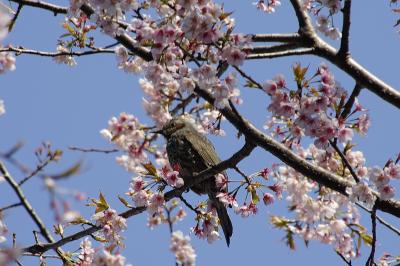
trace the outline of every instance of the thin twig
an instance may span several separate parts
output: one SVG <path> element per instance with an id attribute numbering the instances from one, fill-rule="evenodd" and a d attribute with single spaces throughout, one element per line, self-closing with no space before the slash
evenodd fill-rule
<path id="1" fill-rule="evenodd" d="M 14 46 L 10 46 L 8 47 L 2 48 L 0 49 L 0 53 L 3 52 L 14 52 L 18 54 L 26 54 L 42 56 L 47 57 L 68 56 L 78 56 L 76 57 L 82 56 L 98 54 L 114 54 L 116 50 L 112 49 L 106 49 L 98 48 L 94 50 L 85 51 L 79 52 L 48 52 L 29 49 L 13 47 Z"/>
<path id="2" fill-rule="evenodd" d="M 17 10 L 13 18 L 10 22 L 10 23 L 8 27 L 8 31 L 11 32 L 13 28 L 20 13 L 23 7 L 23 4 L 19 4 L 17 8 Z"/>
<path id="3" fill-rule="evenodd" d="M 347 117 L 350 113 L 356 98 L 357 97 L 358 97 L 361 91 L 362 87 L 357 83 L 356 83 L 351 95 L 345 105 L 344 105 L 342 113 L 340 115 L 341 118 L 346 119 Z"/>
<path id="4" fill-rule="evenodd" d="M 372 266 L 376 265 L 374 261 L 375 252 L 376 248 L 376 240 L 377 236 L 376 231 L 376 206 L 374 205 L 371 212 L 371 220 L 372 232 L 372 236 L 371 251 L 367 261 L 365 265 L 368 266 Z"/>
<path id="5" fill-rule="evenodd" d="M 246 79 L 255 85 L 260 89 L 263 90 L 263 88 L 261 84 L 259 83 L 249 75 L 247 74 L 237 66 L 233 66 L 239 73 L 242 77 Z"/>
<path id="6" fill-rule="evenodd" d="M 360 180 L 356 173 L 354 171 L 352 167 L 347 159 L 340 149 L 338 147 L 336 143 L 330 140 L 329 141 L 329 142 L 334 149 L 338 154 L 348 169 L 350 173 L 356 182 L 356 183 L 360 182 Z"/>
<path id="7" fill-rule="evenodd" d="M 10 185 L 18 197 L 27 212 L 39 229 L 44 238 L 50 243 L 54 243 L 54 240 L 50 233 L 46 228 L 44 224 L 41 219 L 33 208 L 32 206 L 26 198 L 19 186 L 9 173 L 6 168 L 4 164 L 0 161 L 0 172 L 9 185 Z M 64 262 L 68 262 L 68 258 L 64 255 L 62 250 L 58 248 L 57 247 L 56 251 L 58 255 L 62 258 Z"/>
<path id="8" fill-rule="evenodd" d="M 16 203 L 3 207 L 4 208 L 0 208 L 0 213 L 8 209 L 14 208 L 22 205 L 22 203 L 18 202 L 20 203 Z"/>
<path id="9" fill-rule="evenodd" d="M 376 219 L 384 226 L 399 236 L 400 236 L 400 229 L 397 228 L 382 218 L 380 216 L 376 215 Z M 370 213 L 373 211 L 367 208 L 361 204 L 359 203 L 357 203 L 355 204 L 364 210 Z"/>
<path id="10" fill-rule="evenodd" d="M 340 256 L 339 257 L 347 264 L 345 265 L 352 266 L 352 264 L 351 260 L 347 260 L 340 252 L 336 251 L 336 254 Z"/>
<path id="11" fill-rule="evenodd" d="M 89 148 L 82 148 L 74 146 L 69 146 L 68 149 L 73 151 L 88 152 L 105 153 L 105 154 L 118 152 L 121 150 L 115 149 L 107 149 Z"/>
<path id="12" fill-rule="evenodd" d="M 46 167 L 49 163 L 53 161 L 53 156 L 46 158 L 46 160 L 41 162 L 39 165 L 37 165 L 35 170 L 31 172 L 28 176 L 24 177 L 18 184 L 18 186 L 21 186 L 31 178 L 37 174 Z"/>
<path id="13" fill-rule="evenodd" d="M 181 194 L 179 197 L 180 199 L 186 206 L 197 214 L 200 215 L 202 214 L 202 212 L 195 208 L 187 201 L 186 200 Z"/>

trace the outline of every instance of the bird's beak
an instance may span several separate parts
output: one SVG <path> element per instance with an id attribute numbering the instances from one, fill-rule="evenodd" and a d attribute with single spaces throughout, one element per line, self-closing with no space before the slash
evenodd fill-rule
<path id="1" fill-rule="evenodd" d="M 155 130 L 148 132 L 151 133 L 155 134 L 159 134 L 163 135 L 163 130 L 161 129 L 159 130 Z"/>

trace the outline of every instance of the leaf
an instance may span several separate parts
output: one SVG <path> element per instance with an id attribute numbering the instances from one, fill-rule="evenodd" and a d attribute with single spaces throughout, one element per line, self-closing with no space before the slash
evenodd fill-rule
<path id="1" fill-rule="evenodd" d="M 220 20 L 223 20 L 233 14 L 233 10 L 232 12 L 223 12 L 219 17 Z"/>
<path id="2" fill-rule="evenodd" d="M 81 216 L 78 217 L 69 223 L 74 225 L 85 224 L 89 224 L 89 221 L 85 219 Z"/>
<path id="3" fill-rule="evenodd" d="M 250 88 L 258 88 L 257 84 L 256 84 L 253 82 L 249 80 L 247 80 L 244 86 Z"/>
<path id="4" fill-rule="evenodd" d="M 277 228 L 283 228 L 288 226 L 288 221 L 283 217 L 275 216 L 271 216 L 270 220 L 271 224 L 272 224 Z"/>
<path id="5" fill-rule="evenodd" d="M 148 171 L 147 174 L 153 176 L 157 176 L 157 171 L 154 165 L 150 162 L 146 164 L 143 164 L 142 162 L 142 166 Z"/>
<path id="6" fill-rule="evenodd" d="M 55 234 L 59 235 L 63 237 L 64 231 L 64 229 L 62 225 L 61 224 L 57 224 L 53 226 L 54 228 L 54 230 Z"/>
<path id="7" fill-rule="evenodd" d="M 100 192 L 99 196 L 99 200 L 93 199 L 92 200 L 92 201 L 96 207 L 95 213 L 101 212 L 105 210 L 109 209 L 109 206 L 103 194 Z"/>
<path id="8" fill-rule="evenodd" d="M 257 204 L 258 203 L 260 199 L 256 191 L 256 190 L 253 189 L 251 192 L 252 199 L 252 203 L 255 204 Z"/>
<path id="9" fill-rule="evenodd" d="M 60 159 L 63 154 L 63 151 L 58 149 L 54 151 L 52 155 L 52 160 L 57 161 Z"/>
<path id="10" fill-rule="evenodd" d="M 295 76 L 295 81 L 299 84 L 301 84 L 304 79 L 306 73 L 308 69 L 308 67 L 306 67 L 302 68 L 300 63 L 296 63 L 293 67 L 293 72 Z"/>
<path id="11" fill-rule="evenodd" d="M 79 161 L 73 165 L 69 168 L 62 172 L 58 174 L 50 176 L 54 179 L 59 179 L 68 177 L 78 173 L 81 169 L 82 165 L 82 161 Z"/>
<path id="12" fill-rule="evenodd" d="M 129 204 L 127 200 L 126 200 L 120 196 L 118 196 L 118 198 L 122 204 L 123 204 L 127 207 L 130 208 L 134 207 L 133 206 Z"/>
<path id="13" fill-rule="evenodd" d="M 363 240 L 365 244 L 371 246 L 373 242 L 373 237 L 371 235 L 363 233 L 360 233 L 360 236 L 362 240 Z"/>
<path id="14" fill-rule="evenodd" d="M 291 250 L 295 250 L 296 246 L 295 248 L 295 243 L 293 235 L 293 232 L 291 230 L 287 230 L 286 239 L 286 243 Z"/>

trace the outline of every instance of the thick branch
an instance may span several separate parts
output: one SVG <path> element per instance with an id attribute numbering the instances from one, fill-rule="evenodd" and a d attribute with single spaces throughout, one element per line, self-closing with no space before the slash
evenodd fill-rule
<path id="1" fill-rule="evenodd" d="M 349 38 L 350 34 L 351 14 L 351 0 L 345 0 L 343 10 L 343 18 L 342 35 L 340 48 L 338 54 L 339 56 L 344 58 L 349 55 Z"/>
<path id="2" fill-rule="evenodd" d="M 282 144 L 260 131 L 248 121 L 241 117 L 238 117 L 230 108 L 226 107 L 220 110 L 222 114 L 226 117 L 229 122 L 233 125 L 251 141 L 258 146 L 271 153 L 283 162 L 297 171 L 320 184 L 340 193 L 347 196 L 346 188 L 352 185 L 353 183 L 320 167 L 312 164 L 299 156 Z M 378 196 L 376 203 L 376 208 L 388 213 L 400 218 L 400 202 L 395 200 L 381 200 Z M 210 93 L 201 89 L 196 86 L 195 92 L 210 103 L 214 104 L 214 99 Z"/>
<path id="3" fill-rule="evenodd" d="M 301 0 L 290 0 L 291 2 L 297 17 L 299 26 L 299 34 L 302 36 L 306 36 L 309 42 L 312 42 L 315 37 L 317 37 L 310 18 L 305 8 L 304 8 Z"/>
<path id="4" fill-rule="evenodd" d="M 205 170 L 194 176 L 190 180 L 185 183 L 183 187 L 174 189 L 164 194 L 165 201 L 168 201 L 176 197 L 178 197 L 185 191 L 191 187 L 229 168 L 233 168 L 241 161 L 245 158 L 249 156 L 252 151 L 256 146 L 250 142 L 246 141 L 245 145 L 237 152 L 228 159 L 223 161 L 216 165 Z M 94 233 L 97 231 L 101 230 L 101 227 L 91 226 L 91 227 L 66 237 L 56 242 L 48 244 L 37 244 L 27 247 L 22 250 L 25 252 L 29 252 L 33 254 L 40 254 L 52 249 L 56 249 L 68 243 Z M 136 207 L 138 208 L 133 208 L 118 215 L 127 218 L 137 215 L 141 213 L 147 209 L 146 207 Z"/>
<path id="5" fill-rule="evenodd" d="M 311 20 L 305 9 L 303 8 L 300 0 L 290 0 L 293 6 L 299 23 L 299 34 L 303 39 L 303 43 L 308 44 L 308 47 L 315 47 L 315 54 L 328 60 L 351 76 L 363 87 L 367 88 L 374 93 L 386 101 L 392 104 L 398 108 L 400 108 L 400 92 L 399 92 L 372 74 L 360 65 L 359 63 L 349 56 L 345 58 L 339 55 L 337 50 L 318 37 L 311 23 Z"/>

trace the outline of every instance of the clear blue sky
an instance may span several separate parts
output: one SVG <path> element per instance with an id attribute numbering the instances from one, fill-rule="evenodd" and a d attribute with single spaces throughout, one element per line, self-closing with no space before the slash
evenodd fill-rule
<path id="1" fill-rule="evenodd" d="M 83 154 L 66 149 L 71 145 L 83 147 L 110 148 L 98 132 L 107 126 L 108 119 L 122 112 L 132 113 L 144 121 L 151 122 L 145 117 L 141 103 L 142 94 L 137 82 L 138 77 L 118 71 L 114 55 L 89 56 L 77 59 L 78 65 L 73 68 L 56 64 L 49 58 L 22 55 L 17 58 L 17 70 L 0 77 L 0 98 L 5 101 L 7 113 L 0 117 L 0 150 L 4 151 L 23 139 L 27 145 L 15 157 L 33 168 L 35 164 L 34 150 L 43 141 L 50 141 L 54 147 L 64 149 L 64 155 L 60 162 L 49 167 L 47 172 L 57 172 L 80 159 L 84 159 L 84 171 L 79 175 L 58 184 L 64 187 L 85 191 L 89 197 L 97 197 L 99 190 L 103 192 L 113 207 L 120 211 L 125 210 L 116 197 L 127 191 L 131 175 L 115 163 L 115 154 Z M 321 265 L 330 266 L 342 263 L 331 247 L 312 242 L 308 248 L 297 238 L 297 251 L 290 251 L 282 241 L 283 233 L 274 229 L 267 222 L 270 214 L 286 215 L 286 206 L 284 201 L 267 208 L 260 208 L 260 213 L 255 217 L 244 219 L 231 213 L 235 231 L 229 249 L 222 240 L 211 245 L 192 236 L 192 242 L 198 256 L 196 265 Z M 391 13 L 388 1 L 354 1 L 350 46 L 353 56 L 368 69 L 396 88 L 400 88 L 398 71 L 400 36 L 392 26 L 397 18 Z M 370 110 L 372 125 L 367 137 L 355 139 L 360 149 L 365 153 L 368 166 L 383 165 L 386 160 L 399 152 L 400 140 L 399 110 L 385 103 L 365 89 L 360 97 L 361 103 Z M 136 266 L 153 265 L 174 265 L 174 257 L 169 251 L 169 234 L 166 226 L 161 226 L 152 231 L 146 227 L 146 214 L 129 219 L 125 234 L 127 247 L 123 253 L 129 262 Z M 55 51 L 57 38 L 64 32 L 61 26 L 63 18 L 41 10 L 24 7 L 13 32 L 4 42 L 37 50 Z M 268 33 L 293 32 L 297 30 L 297 21 L 288 1 L 284 1 L 276 14 L 266 15 L 256 10 L 250 1 L 226 1 L 225 9 L 234 12 L 237 24 L 236 32 L 253 33 Z M 300 62 L 315 69 L 322 60 L 315 57 L 306 56 L 245 63 L 245 68 L 259 81 L 269 79 L 280 72 L 290 79 L 290 68 L 293 62 Z M 50 229 L 53 222 L 49 207 L 49 196 L 39 178 L 34 178 L 22 187 L 31 201 Z M 258 126 L 262 125 L 269 114 L 265 111 L 269 101 L 258 92 L 243 88 L 244 103 L 239 109 Z M 32 231 L 34 227 L 22 207 L 6 213 L 5 221 L 11 232 L 17 232 L 17 239 L 23 246 L 33 243 Z M 224 124 L 228 134 L 225 138 L 212 137 L 221 158 L 227 158 L 242 144 L 235 139 L 235 132 L 228 124 Z M 241 163 L 242 170 L 251 173 L 279 161 L 260 150 L 256 150 L 252 157 Z M 398 253 L 398 239 L 384 228 L 379 227 L 377 257 L 385 250 Z M 16 202 L 16 197 L 3 182 L 0 186 L 0 207 Z M 346 89 L 353 89 L 354 81 L 332 66 L 336 77 Z M 176 227 L 187 234 L 194 223 L 191 214 Z M 83 202 L 74 202 L 74 207 L 88 217 L 93 213 L 93 209 L 85 207 Z M 17 180 L 22 177 L 21 173 L 8 164 L 11 173 Z M 114 41 L 105 37 L 99 39 L 98 44 L 109 44 Z M 352 265 L 363 265 L 366 260 L 360 259 Z M 68 249 L 74 250 L 79 247 L 77 242 Z M 67 229 L 67 235 L 79 228 Z M 34 265 L 31 260 L 23 260 L 28 265 Z M 192 201 L 198 200 L 197 196 L 189 196 Z M 399 220 L 392 220 L 394 224 L 400 225 Z M 67 5 L 67 0 L 57 4 Z M 53 260 L 47 265 L 57 265 Z M 396 183 L 398 197 L 400 188 Z M 339 15 L 336 22 L 340 26 Z M 330 42 L 337 47 L 337 42 Z"/>

